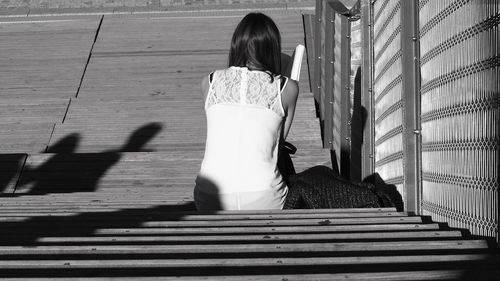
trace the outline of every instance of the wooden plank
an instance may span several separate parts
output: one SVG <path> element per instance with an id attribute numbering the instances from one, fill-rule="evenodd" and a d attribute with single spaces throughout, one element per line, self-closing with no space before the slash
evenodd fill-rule
<path id="1" fill-rule="evenodd" d="M 273 242 L 314 241 L 318 242 L 325 241 L 354 240 L 358 241 L 369 240 L 406 240 L 417 239 L 422 242 L 425 239 L 434 239 L 459 238 L 463 235 L 458 231 L 431 231 L 409 232 L 399 232 L 377 232 L 355 233 L 339 233 L 309 234 L 305 233 L 295 234 L 261 235 L 236 234 L 232 235 L 184 236 L 103 236 L 81 237 L 40 237 L 36 239 L 36 243 L 40 245 L 46 244 L 59 244 L 70 245 L 77 244 L 81 245 L 86 244 L 115 244 L 158 243 L 178 243 L 181 241 L 184 243 L 201 243 L 212 242 L 223 243 L 230 242 L 234 243 L 251 242 Z"/>
<path id="2" fill-rule="evenodd" d="M 385 264 L 411 264 L 414 268 L 418 268 L 418 263 L 436 263 L 436 268 L 438 263 L 463 262 L 476 262 L 486 260 L 488 255 L 472 254 L 467 255 L 427 255 L 405 256 L 377 256 L 355 257 L 318 257 L 305 259 L 301 258 L 270 258 L 248 259 L 235 258 L 227 259 L 154 259 L 128 260 L 104 260 L 100 261 L 88 260 L 42 260 L 38 261 L 30 260 L 0 260 L 0 269 L 75 269 L 80 268 L 84 269 L 95 268 L 107 269 L 122 268 L 194 268 L 207 267 L 211 268 L 216 267 L 263 267 L 311 266 L 356 265 Z"/>
<path id="3" fill-rule="evenodd" d="M 218 233 L 222 234 L 237 233 L 248 233 L 252 234 L 261 233 L 300 233 L 315 232 L 319 233 L 332 232 L 352 232 L 375 231 L 400 231 L 404 230 L 408 231 L 435 230 L 439 229 L 439 224 L 379 224 L 377 225 L 345 225 L 310 226 L 306 228 L 298 226 L 286 226 L 264 227 L 238 227 L 222 228 L 210 227 L 188 228 L 139 228 L 103 228 L 96 231 L 95 234 L 102 235 L 147 235 L 186 234 L 194 235 L 195 234 Z"/>
<path id="4" fill-rule="evenodd" d="M 160 214 L 165 211 L 148 211 L 148 209 L 163 208 L 159 205 L 143 205 L 139 206 L 134 209 L 128 208 L 128 209 L 111 206 L 107 207 L 99 207 L 88 209 L 76 208 L 63 210 L 56 212 L 47 211 L 42 209 L 38 213 L 34 210 L 29 211 L 21 210 L 12 210 L 8 212 L 2 212 L 0 215 L 0 221 L 18 221 L 23 218 L 27 219 L 37 217 L 42 221 L 44 217 L 53 220 L 57 217 L 66 217 L 74 215 L 86 214 L 105 213 L 111 217 L 110 219 L 97 217 L 88 220 L 105 222 L 113 220 L 111 218 L 120 217 L 121 212 L 130 212 L 130 219 L 142 218 L 147 216 L 152 217 L 158 220 L 163 219 L 186 221 L 192 221 L 189 216 L 181 216 L 169 215 L 166 217 Z M 289 219 L 277 218 L 270 220 L 257 219 L 251 222 L 242 222 L 243 220 L 232 221 L 235 224 L 241 223 L 241 225 L 259 224 L 259 221 L 268 221 L 269 224 L 276 225 L 284 225 L 293 221 L 297 222 L 298 225 L 311 224 L 315 222 L 310 222 L 311 218 L 301 222 L 296 219 L 291 218 Z M 324 218 L 316 222 L 318 224 L 369 224 L 369 218 L 364 218 L 359 220 L 353 219 L 328 219 Z M 375 223 L 389 224 L 390 223 L 417 223 L 421 222 L 421 218 L 415 217 L 406 219 L 396 218 L 372 218 Z M 181 205 L 192 202 L 192 197 L 184 200 L 179 198 L 169 202 L 169 206 Z M 211 220 L 209 219 L 203 222 L 208 225 L 210 221 L 227 221 L 224 219 L 217 219 Z M 144 224 L 150 226 L 156 223 L 160 225 L 160 221 L 150 221 Z M 118 215 L 111 214 L 118 211 Z M 121 219 L 125 221 L 126 217 Z M 198 219 L 193 220 L 198 222 Z M 109 224 L 114 226 L 114 223 Z"/>
<path id="5" fill-rule="evenodd" d="M 269 226 L 306 226 L 329 225 L 358 225 L 399 223 L 400 224 L 409 223 L 413 224 L 422 222 L 420 217 L 383 218 L 360 218 L 356 219 L 352 218 L 328 219 L 299 219 L 277 220 L 216 220 L 206 221 L 200 220 L 190 221 L 188 220 L 184 221 L 182 217 L 177 221 L 163 221 L 147 220 L 138 224 L 138 227 L 153 228 L 173 228 L 212 227 L 246 227 L 250 226 L 254 227 Z M 107 220 L 108 221 L 104 221 L 108 227 L 123 226 L 123 222 Z M 84 227 L 90 223 L 87 221 L 74 220 L 73 227 Z M 35 223 L 31 223 L 26 227 L 34 227 L 38 225 Z M 42 220 L 38 221 L 39 225 L 46 223 Z M 45 213 L 42 209 L 40 212 Z M 52 213 L 47 214 L 52 216 Z"/>
<path id="6" fill-rule="evenodd" d="M 338 273 L 316 274 L 287 274 L 245 275 L 241 274 L 237 276 L 237 280 L 248 281 L 281 281 L 285 280 L 292 281 L 321 281 L 344 280 L 354 280 L 358 281 L 365 280 L 420 280 L 456 280 L 461 278 L 464 274 L 466 270 L 460 269 L 454 270 L 432 270 L 410 271 L 374 272 L 352 273 Z M 128 277 L 88 277 L 84 280 L 102 281 L 115 280 L 136 280 L 140 281 L 149 280 L 164 280 L 168 281 L 175 280 L 183 280 L 202 281 L 211 280 L 230 281 L 235 280 L 235 276 L 228 275 L 224 276 L 218 275 L 212 276 L 163 276 L 159 277 L 155 276 L 141 277 L 142 276 Z M 83 280 L 78 277 L 66 277 L 62 278 L 52 277 L 47 278 L 41 277 L 39 278 L 4 278 L 5 281 L 39 281 L 58 280 Z"/>
<path id="7" fill-rule="evenodd" d="M 179 212 L 166 213 L 161 210 L 156 210 L 153 208 L 160 208 L 175 204 L 181 201 L 182 197 L 176 197 L 170 201 L 163 201 L 156 204 L 139 204 L 143 201 L 149 201 L 149 196 L 136 201 L 131 201 L 128 206 L 125 205 L 121 206 L 107 205 L 91 207 L 81 207 L 77 206 L 71 207 L 60 207 L 56 205 L 51 209 L 40 207 L 39 209 L 36 207 L 27 209 L 21 208 L 17 209 L 13 208 L 2 208 L 1 216 L 6 217 L 12 217 L 16 216 L 20 217 L 33 216 L 51 216 L 66 215 L 70 213 L 76 213 L 87 212 L 85 213 L 100 212 L 129 211 L 140 210 L 145 214 L 159 218 L 169 219 L 170 218 L 177 218 L 181 217 L 187 220 L 205 220 L 205 219 L 192 216 L 187 213 Z M 248 218 L 261 220 L 265 219 L 280 220 L 280 219 L 313 218 L 325 220 L 338 220 L 342 218 L 357 218 L 356 214 L 351 215 L 347 214 L 342 216 L 328 215 L 320 216 L 320 215 L 311 217 L 302 215 L 286 217 L 279 217 L 270 216 L 259 218 Z M 216 215 L 221 217 L 219 218 L 212 218 L 208 217 L 205 221 L 218 220 L 229 220 L 233 218 L 222 215 Z M 367 222 L 370 218 L 383 220 L 385 217 L 369 216 L 358 216 Z M 388 220 L 410 220 L 403 217 L 399 218 L 397 217 L 393 218 L 389 217 Z M 414 218 L 415 221 L 420 220 L 419 216 Z M 78 204 L 78 200 L 74 200 L 74 205 Z M 86 200 L 86 198 L 79 198 L 82 200 Z M 131 206 L 135 204 L 137 206 Z M 236 218 L 238 221 L 240 218 Z M 196 217 L 192 219 L 191 217 Z"/>
<path id="8" fill-rule="evenodd" d="M 380 217 L 374 216 L 350 217 L 349 214 L 342 216 L 316 216 L 312 217 L 300 215 L 296 216 L 277 217 L 275 218 L 271 216 L 256 218 L 250 215 L 247 219 L 230 216 L 218 215 L 221 218 L 216 218 L 208 216 L 207 220 L 200 217 L 191 215 L 187 212 L 172 212 L 166 213 L 161 209 L 180 203 L 180 197 L 174 200 L 165 202 L 154 205 L 139 205 L 134 208 L 120 208 L 117 206 L 97 206 L 93 208 L 87 208 L 78 206 L 74 207 L 61 208 L 56 206 L 53 210 L 47 210 L 43 208 L 37 209 L 35 208 L 26 210 L 22 209 L 16 209 L 12 208 L 3 210 L 1 216 L 6 218 L 11 217 L 44 216 L 54 216 L 63 215 L 67 216 L 70 213 L 78 213 L 115 212 L 119 211 L 123 212 L 127 211 L 137 213 L 136 216 L 148 216 L 152 219 L 170 220 L 201 221 L 236 221 L 253 220 L 258 221 L 301 220 L 318 220 L 323 224 L 347 223 L 351 220 L 351 223 L 367 224 L 371 220 L 375 223 L 390 223 L 421 222 L 421 217 Z M 96 220 L 106 220 L 104 217 Z M 134 216 L 134 214 L 129 215 Z"/>
<path id="9" fill-rule="evenodd" d="M 242 210 L 240 211 L 232 210 L 214 211 L 207 214 L 214 215 L 252 215 L 263 214 L 267 215 L 280 214 L 338 214 L 347 213 L 346 216 L 351 213 L 367 214 L 366 215 L 390 212 L 396 212 L 396 208 L 390 207 L 385 208 L 349 208 L 327 209 L 298 209 L 276 210 Z M 64 201 L 68 198 L 66 194 L 48 194 L 50 195 L 40 196 L 36 195 L 19 197 L 19 201 L 25 198 L 30 198 L 41 201 L 38 202 L 43 202 L 43 200 L 47 200 L 47 202 L 57 202 L 58 198 L 66 203 L 79 202 L 77 201 Z M 82 194 L 89 195 L 87 199 L 89 200 L 81 203 L 86 203 L 93 200 L 105 200 L 105 198 L 101 198 L 101 194 L 87 193 Z M 194 212 L 174 212 L 170 214 L 185 215 L 194 215 L 198 214 L 205 215 L 203 212 Z M 1 202 L 13 202 L 10 197 L 4 198 L 0 197 Z M 114 194 L 118 197 L 125 196 L 128 194 Z M 81 194 L 75 193 L 77 194 L 76 198 L 80 198 Z"/>
<path id="10" fill-rule="evenodd" d="M 89 220 L 87 224 L 76 224 L 75 227 L 61 229 L 61 227 L 79 219 L 73 215 L 63 222 L 51 220 L 50 223 L 55 229 L 35 228 L 37 220 L 32 220 L 10 223 L 4 223 L 10 227 L 2 231 L 3 235 L 23 234 L 22 233 L 33 235 L 49 235 L 53 233 L 51 236 L 61 233 L 77 235 L 83 230 L 93 230 L 93 234 L 98 236 L 105 235 L 111 236 L 122 235 L 201 235 L 209 233 L 213 235 L 240 234 L 278 234 L 301 233 L 340 233 L 394 231 L 420 231 L 439 230 L 439 224 L 387 224 L 365 225 L 330 225 L 310 226 L 306 227 L 300 226 L 262 226 L 256 227 L 252 226 L 244 227 L 187 227 L 183 228 L 179 227 L 166 228 L 152 227 L 137 227 L 141 222 L 141 220 L 133 220 L 128 223 L 125 221 L 120 225 L 113 228 L 105 222 L 93 221 Z"/>
<path id="11" fill-rule="evenodd" d="M 100 245 L 78 246 L 32 246 L 28 247 L 22 246 L 0 246 L 0 256 L 22 255 L 26 256 L 31 255 L 36 255 L 38 259 L 43 255 L 135 255 L 143 254 L 144 255 L 164 254 L 173 255 L 188 254 L 192 255 L 199 254 L 238 254 L 263 253 L 267 254 L 276 253 L 292 253 L 296 254 L 301 253 L 307 253 L 312 256 L 315 253 L 354 252 L 401 251 L 403 248 L 406 253 L 413 251 L 438 251 L 442 253 L 447 250 L 458 250 L 487 249 L 488 246 L 485 240 L 447 240 L 443 241 L 427 241 L 423 243 L 420 241 L 394 241 L 387 242 L 383 241 L 371 242 L 346 242 L 324 243 L 306 243 L 252 244 L 226 244 L 214 245 L 210 244 L 200 245 L 179 244 L 175 245 L 163 245 L 159 248 L 158 245 Z M 444 257 L 437 257 L 441 259 Z"/>
<path id="12" fill-rule="evenodd" d="M 247 214 L 242 213 L 226 214 L 218 214 L 214 215 L 206 214 L 201 215 L 194 212 L 184 212 L 172 213 L 156 212 L 153 210 L 144 210 L 147 214 L 157 218 L 168 219 L 181 217 L 185 221 L 200 221 L 255 220 L 271 220 L 310 219 L 323 219 L 321 220 L 332 219 L 338 220 L 347 219 L 355 219 L 357 218 L 365 220 L 374 219 L 373 223 L 378 219 L 386 219 L 384 218 L 406 220 L 411 218 L 415 218 L 421 221 L 420 217 L 407 217 L 407 213 L 402 212 L 346 213 L 289 213 Z M 76 210 L 83 209 L 90 211 L 93 209 L 106 209 L 113 208 L 126 209 L 143 208 L 146 206 L 158 206 L 172 201 L 163 200 L 154 203 L 144 202 L 124 202 L 120 203 L 114 202 L 102 202 L 84 203 L 76 205 L 77 201 L 71 202 L 42 204 L 38 201 L 23 203 L 27 205 L 22 205 L 22 202 L 16 202 L 0 203 L 0 211 L 2 216 L 6 215 L 10 212 L 20 213 L 27 212 L 32 212 L 35 210 L 51 213 L 57 213 L 57 210 Z"/>
<path id="13" fill-rule="evenodd" d="M 219 227 L 240 226 L 267 226 L 271 225 L 282 226 L 292 225 L 296 226 L 333 225 L 345 225 L 376 224 L 403 223 L 421 223 L 422 221 L 420 217 L 401 217 L 399 218 L 350 218 L 322 219 L 317 220 L 313 219 L 306 219 L 270 220 L 232 220 L 210 221 L 185 221 L 171 222 L 151 221 L 142 223 L 141 226 L 148 227 L 205 227 L 210 226 L 214 227 L 221 226 Z"/>

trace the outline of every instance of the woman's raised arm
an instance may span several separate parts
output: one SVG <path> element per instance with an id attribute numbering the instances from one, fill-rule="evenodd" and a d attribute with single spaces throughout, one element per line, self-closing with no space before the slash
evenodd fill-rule
<path id="1" fill-rule="evenodd" d="M 205 103 L 208 94 L 209 84 L 209 76 L 204 76 L 204 77 L 201 83 L 201 90 L 203 99 L 203 103 Z"/>
<path id="2" fill-rule="evenodd" d="M 286 113 L 286 117 L 284 126 L 283 137 L 285 141 L 286 139 L 292 123 L 295 112 L 296 103 L 298 98 L 298 90 L 299 92 L 298 84 L 296 81 L 289 79 L 282 93 L 282 102 Z"/>

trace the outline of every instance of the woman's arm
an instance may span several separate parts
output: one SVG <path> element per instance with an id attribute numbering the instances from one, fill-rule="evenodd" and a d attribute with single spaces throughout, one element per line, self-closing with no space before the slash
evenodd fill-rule
<path id="1" fill-rule="evenodd" d="M 286 114 L 285 125 L 284 123 L 283 139 L 286 140 L 288 133 L 290 129 L 295 112 L 295 109 L 298 96 L 298 83 L 293 80 L 289 79 L 282 93 L 282 101 Z"/>
<path id="2" fill-rule="evenodd" d="M 209 86 L 209 76 L 205 76 L 202 81 L 201 86 L 202 95 L 203 99 L 203 103 L 205 103 L 208 94 Z"/>

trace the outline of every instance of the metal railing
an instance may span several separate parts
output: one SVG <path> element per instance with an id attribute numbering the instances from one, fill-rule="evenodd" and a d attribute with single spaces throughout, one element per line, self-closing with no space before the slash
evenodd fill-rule
<path id="1" fill-rule="evenodd" d="M 452 226 L 469 228 L 475 234 L 498 237 L 500 153 L 499 145 L 500 63 L 500 2 L 493 0 L 317 0 L 315 16 L 313 90 L 319 108 L 325 147 L 332 149 L 332 161 L 344 177 L 359 180 L 376 174 L 383 183 L 396 186 L 403 199 L 405 210 L 431 216 L 438 221 L 446 221 Z"/>
<path id="2" fill-rule="evenodd" d="M 314 95 L 319 106 L 320 116 L 323 132 L 324 147 L 332 149 L 336 161 L 332 161 L 343 175 L 350 175 L 350 153 L 351 149 L 350 142 L 351 117 L 350 106 L 351 102 L 350 87 L 350 72 L 343 71 L 350 68 L 350 33 L 351 27 L 348 15 L 342 15 L 337 12 L 341 6 L 336 6 L 337 1 L 325 1 L 317 0 L 316 10 L 315 47 L 314 78 L 313 76 Z"/>

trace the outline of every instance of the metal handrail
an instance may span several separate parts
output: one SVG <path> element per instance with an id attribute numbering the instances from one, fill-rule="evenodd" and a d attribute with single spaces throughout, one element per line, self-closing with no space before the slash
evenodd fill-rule
<path id="1" fill-rule="evenodd" d="M 340 173 L 346 177 L 350 178 L 351 122 L 350 83 L 350 20 L 360 19 L 360 0 L 317 0 L 316 5 L 315 52 L 316 56 L 314 64 L 314 95 L 319 108 L 323 134 L 323 146 L 333 151 L 332 161 L 334 168 L 338 169 Z"/>

